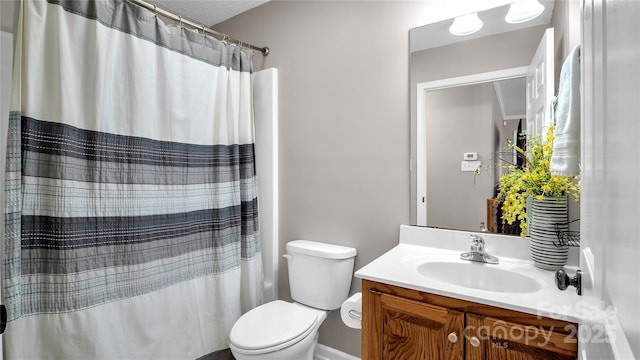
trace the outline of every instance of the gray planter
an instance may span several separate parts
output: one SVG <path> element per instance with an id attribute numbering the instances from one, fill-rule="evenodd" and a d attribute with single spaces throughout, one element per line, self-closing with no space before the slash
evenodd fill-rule
<path id="1" fill-rule="evenodd" d="M 568 246 L 557 247 L 554 243 L 557 239 L 556 224 L 559 224 L 559 230 L 564 231 L 568 231 L 568 211 L 567 196 L 561 198 L 549 197 L 544 197 L 541 201 L 532 196 L 528 202 L 527 211 L 529 247 L 531 257 L 537 267 L 548 270 L 556 270 L 561 268 L 566 264 L 568 257 Z"/>

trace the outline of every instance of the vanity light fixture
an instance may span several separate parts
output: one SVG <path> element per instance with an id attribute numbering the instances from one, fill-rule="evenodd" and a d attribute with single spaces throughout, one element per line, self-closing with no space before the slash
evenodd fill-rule
<path id="1" fill-rule="evenodd" d="M 544 6 L 540 4 L 538 0 L 521 0 L 511 4 L 508 12 L 505 17 L 505 21 L 509 23 L 514 24 L 526 22 L 535 18 L 539 16 L 544 10 Z"/>
<path id="2" fill-rule="evenodd" d="M 461 16 L 455 18 L 452 24 L 449 29 L 450 33 L 457 36 L 463 36 L 472 34 L 478 31 L 483 27 L 483 23 L 479 18 L 477 13 L 473 13 Z"/>

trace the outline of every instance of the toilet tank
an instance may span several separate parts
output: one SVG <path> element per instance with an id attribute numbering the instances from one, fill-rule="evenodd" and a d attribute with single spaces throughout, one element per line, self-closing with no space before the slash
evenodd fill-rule
<path id="1" fill-rule="evenodd" d="M 356 254 L 355 248 L 303 240 L 295 240 L 287 243 L 285 256 L 288 262 L 289 283 L 293 300 L 299 303 L 323 310 L 333 310 L 339 308 L 348 297 L 350 287 L 353 275 L 354 262 Z"/>

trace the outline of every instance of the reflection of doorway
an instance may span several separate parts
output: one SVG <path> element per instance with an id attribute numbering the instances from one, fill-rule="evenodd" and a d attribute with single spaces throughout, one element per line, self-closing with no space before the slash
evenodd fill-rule
<path id="1" fill-rule="evenodd" d="M 487 221 L 489 232 L 511 235 L 520 235 L 521 230 L 518 221 L 511 225 L 501 222 L 502 212 L 502 202 L 497 199 L 499 191 L 499 179 L 502 174 L 508 171 L 503 167 L 497 165 L 496 178 L 494 193 L 494 198 L 487 200 Z M 526 152 L 526 119 L 519 119 L 512 130 L 511 143 Z M 506 161 L 516 166 L 516 168 L 522 169 L 526 163 L 526 159 L 522 156 L 513 148 L 506 149 L 501 148 L 509 152 L 505 155 Z"/>
<path id="2" fill-rule="evenodd" d="M 417 84 L 417 115 L 416 132 L 417 136 L 416 143 L 417 147 L 416 162 L 416 174 L 417 192 L 416 201 L 417 225 L 426 226 L 428 217 L 427 212 L 427 141 L 427 93 L 431 91 L 440 90 L 463 86 L 492 82 L 499 80 L 518 78 L 526 76 L 528 67 L 524 67 L 514 68 L 460 77 L 421 83 Z"/>

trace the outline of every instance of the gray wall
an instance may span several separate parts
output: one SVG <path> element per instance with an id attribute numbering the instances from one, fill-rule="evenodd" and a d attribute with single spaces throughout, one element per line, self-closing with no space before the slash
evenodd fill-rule
<path id="1" fill-rule="evenodd" d="M 13 20 L 15 4 L 15 0 L 0 0 L 0 30 L 7 32 L 13 32 Z"/>
<path id="2" fill-rule="evenodd" d="M 280 161 L 280 251 L 284 252 L 285 242 L 295 239 L 306 239 L 355 247 L 358 251 L 355 268 L 360 268 L 397 244 L 399 225 L 409 223 L 410 146 L 408 60 L 408 30 L 421 24 L 425 4 L 420 2 L 388 1 L 272 1 L 218 25 L 216 29 L 252 43 L 269 46 L 273 52 L 267 57 L 256 56 L 254 63 L 256 69 L 275 67 L 279 69 Z M 320 343 L 360 357 L 360 331 L 347 328 L 341 322 L 338 311 L 332 311 L 320 330 Z M 280 298 L 289 300 L 288 273 L 283 261 L 280 267 Z M 360 291 L 360 280 L 354 279 L 351 292 Z"/>

